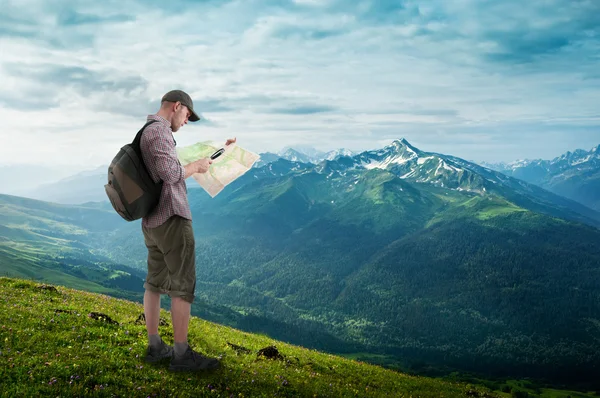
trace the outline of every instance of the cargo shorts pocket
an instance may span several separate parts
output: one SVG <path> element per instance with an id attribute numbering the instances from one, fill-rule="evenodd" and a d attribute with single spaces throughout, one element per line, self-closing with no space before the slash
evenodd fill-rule
<path id="1" fill-rule="evenodd" d="M 195 254 L 195 240 L 191 221 L 180 217 L 178 217 L 168 230 L 168 237 L 169 246 L 165 252 L 165 260 L 169 273 L 170 285 L 168 290 L 171 297 L 179 297 L 191 303 L 194 299 L 196 283 Z"/>

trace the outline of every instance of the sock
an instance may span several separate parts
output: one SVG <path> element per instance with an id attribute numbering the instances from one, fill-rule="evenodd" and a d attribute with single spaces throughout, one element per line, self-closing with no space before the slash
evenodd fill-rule
<path id="1" fill-rule="evenodd" d="M 149 343 L 151 347 L 156 348 L 160 347 L 161 345 L 162 340 L 160 336 L 157 334 L 152 334 L 154 335 L 149 335 Z"/>
<path id="2" fill-rule="evenodd" d="M 184 355 L 188 347 L 188 343 L 186 342 L 181 343 L 175 342 L 174 345 L 174 349 L 175 355 L 180 357 Z"/>

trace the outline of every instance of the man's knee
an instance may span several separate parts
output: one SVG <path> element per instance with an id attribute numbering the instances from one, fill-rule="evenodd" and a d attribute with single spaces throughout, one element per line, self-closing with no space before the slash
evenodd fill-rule
<path id="1" fill-rule="evenodd" d="M 172 300 L 175 299 L 180 299 L 191 304 L 193 303 L 195 299 L 195 295 L 193 293 L 177 291 L 172 291 L 168 293 Z"/>

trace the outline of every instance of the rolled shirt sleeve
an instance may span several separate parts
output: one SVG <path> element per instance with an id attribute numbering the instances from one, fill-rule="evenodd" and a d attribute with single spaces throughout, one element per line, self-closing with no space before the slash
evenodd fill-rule
<path id="1" fill-rule="evenodd" d="M 150 125 L 142 136 L 141 147 L 144 161 L 152 176 L 161 180 L 167 184 L 174 184 L 185 179 L 185 170 L 178 159 L 174 143 L 172 137 L 168 134 L 159 131 L 161 126 L 156 126 Z"/>

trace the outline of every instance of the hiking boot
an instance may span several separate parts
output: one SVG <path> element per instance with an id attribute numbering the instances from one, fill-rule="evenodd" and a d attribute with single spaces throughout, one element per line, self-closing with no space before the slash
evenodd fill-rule
<path id="1" fill-rule="evenodd" d="M 149 363 L 155 363 L 168 358 L 172 358 L 174 354 L 174 350 L 172 346 L 167 345 L 164 341 L 161 341 L 161 346 L 157 348 L 150 346 L 148 346 L 146 353 L 145 361 Z"/>
<path id="2" fill-rule="evenodd" d="M 186 352 L 181 356 L 174 355 L 169 366 L 169 370 L 174 371 L 196 371 L 214 369 L 219 366 L 219 361 L 215 358 L 208 358 L 194 351 L 188 346 Z"/>

